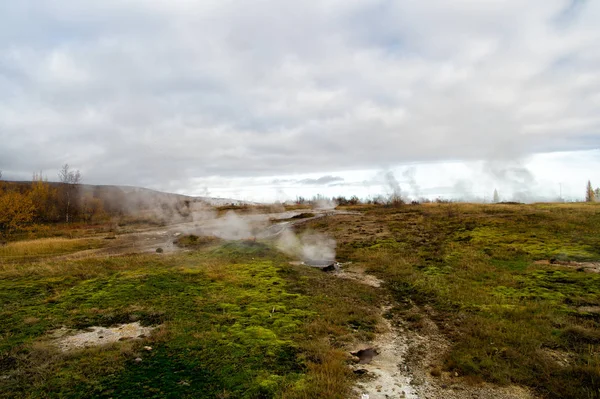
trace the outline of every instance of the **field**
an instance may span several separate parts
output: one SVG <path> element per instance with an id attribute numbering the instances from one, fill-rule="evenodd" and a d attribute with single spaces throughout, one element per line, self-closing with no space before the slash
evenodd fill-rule
<path id="1" fill-rule="evenodd" d="M 0 247 L 0 398 L 84 397 L 129 398 L 357 398 L 370 385 L 369 366 L 357 365 L 352 350 L 379 341 L 386 334 L 406 346 L 405 356 L 394 366 L 412 379 L 410 388 L 420 397 L 499 397 L 600 398 L 600 207 L 593 204 L 543 204 L 525 205 L 426 204 L 395 206 L 353 206 L 317 219 L 297 217 L 296 234 L 311 230 L 335 237 L 341 273 L 328 273 L 289 262 L 295 260 L 277 250 L 276 240 L 224 241 L 212 238 L 179 237 L 181 251 L 161 253 L 110 252 L 126 237 L 108 240 L 104 231 L 66 237 L 23 240 Z M 59 329 L 90 331 L 93 326 L 111 327 L 135 322 L 155 329 L 141 339 L 122 340 L 105 346 L 65 350 L 56 344 Z M 388 388 L 375 386 L 371 399 Z"/>

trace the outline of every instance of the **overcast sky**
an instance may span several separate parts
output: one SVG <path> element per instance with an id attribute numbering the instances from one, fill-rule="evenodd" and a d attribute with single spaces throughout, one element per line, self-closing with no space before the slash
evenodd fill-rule
<path id="1" fill-rule="evenodd" d="M 501 185 L 508 196 L 534 186 L 556 191 L 562 181 L 571 195 L 582 195 L 587 178 L 600 183 L 600 1 L 570 0 L 330 0 L 308 1 L 268 0 L 101 0 L 0 1 L 0 168 L 7 179 L 25 179 L 40 169 L 53 181 L 60 166 L 66 162 L 81 170 L 86 183 L 136 185 L 190 194 L 237 195 L 249 199 L 272 199 L 306 192 L 375 194 L 386 189 L 390 172 L 405 191 L 428 195 L 482 195 Z"/>

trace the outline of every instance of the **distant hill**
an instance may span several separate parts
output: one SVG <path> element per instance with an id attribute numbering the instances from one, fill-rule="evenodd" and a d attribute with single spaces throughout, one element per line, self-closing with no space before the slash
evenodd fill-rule
<path id="1" fill-rule="evenodd" d="M 203 202 L 212 206 L 239 205 L 254 205 L 258 203 L 228 198 L 221 198 L 201 196 L 190 196 L 181 194 L 169 193 L 140 187 L 130 186 L 104 185 L 87 185 L 83 184 L 81 189 L 85 192 L 91 192 L 102 193 L 102 196 L 111 197 L 125 195 L 131 200 L 146 200 L 151 199 L 157 202 L 187 201 L 196 202 Z"/>
<path id="2" fill-rule="evenodd" d="M 109 200 L 115 198 L 122 199 L 124 194 L 127 198 L 128 202 L 134 202 L 138 201 L 147 202 L 163 202 L 170 203 L 180 201 L 203 202 L 211 206 L 242 205 L 257 205 L 260 203 L 229 198 L 225 198 L 201 196 L 192 196 L 180 194 L 164 192 L 146 188 L 133 186 L 107 185 L 97 185 L 81 184 L 80 186 L 83 194 L 91 194 L 101 198 Z M 0 180 L 9 185 L 28 187 L 31 183 L 30 181 L 12 181 Z M 47 182 L 52 187 L 59 187 L 61 183 L 57 182 Z"/>

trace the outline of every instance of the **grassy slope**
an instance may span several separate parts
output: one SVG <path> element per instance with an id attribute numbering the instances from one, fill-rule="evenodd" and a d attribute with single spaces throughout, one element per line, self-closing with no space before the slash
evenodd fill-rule
<path id="1" fill-rule="evenodd" d="M 532 386 L 546 397 L 600 398 L 600 317 L 598 313 L 577 312 L 578 306 L 600 306 L 600 275 L 557 265 L 536 265 L 533 261 L 554 259 L 579 261 L 600 259 L 600 208 L 596 205 L 502 205 L 432 204 L 394 209 L 374 208 L 353 223 L 342 220 L 325 225 L 314 222 L 313 227 L 334 232 L 338 239 L 340 256 L 349 260 L 359 260 L 372 272 L 382 277 L 400 304 L 410 300 L 414 303 L 433 306 L 439 313 L 437 323 L 455 343 L 445 360 L 445 369 L 502 384 L 517 383 Z M 569 366 L 559 365 L 551 356 L 554 352 L 568 359 Z M 395 311 L 411 319 L 409 307 L 398 305 Z"/>
<path id="2" fill-rule="evenodd" d="M 200 252 L 171 256 L 130 256 L 62 262 L 41 261 L 33 263 L 5 264 L 0 273 L 0 373 L 0 397 L 107 397 L 136 398 L 140 397 L 247 398 L 273 397 L 300 398 L 322 397 L 345 398 L 352 378 L 345 366 L 346 354 L 340 348 L 344 342 L 371 335 L 375 324 L 369 302 L 377 302 L 371 289 L 329 277 L 319 271 L 292 267 L 270 248 L 254 243 L 230 243 Z M 108 326 L 135 320 L 162 327 L 145 342 L 127 342 L 101 349 L 90 349 L 69 354 L 59 353 L 45 338 L 48 331 L 64 325 L 70 328 L 83 328 L 95 325 Z M 144 351 L 142 345 L 152 345 L 153 351 Z M 144 358 L 140 364 L 133 361 L 138 356 Z"/>

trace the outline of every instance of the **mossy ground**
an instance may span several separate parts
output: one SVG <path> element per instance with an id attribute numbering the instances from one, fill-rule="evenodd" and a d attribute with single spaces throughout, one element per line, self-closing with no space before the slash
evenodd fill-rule
<path id="1" fill-rule="evenodd" d="M 25 263 L 4 268 L 0 286 L 0 396 L 18 398 L 36 397 L 191 398 L 304 398 L 321 397 L 346 398 L 352 378 L 345 365 L 346 355 L 341 349 L 345 341 L 372 334 L 375 323 L 372 308 L 375 298 L 369 288 L 333 278 L 319 271 L 292 266 L 268 245 L 251 242 L 234 242 L 208 248 L 203 251 L 169 256 L 139 255 L 73 261 Z M 94 326 L 109 326 L 136 320 L 145 325 L 161 325 L 154 334 L 143 341 L 129 341 L 102 348 L 88 349 L 70 353 L 61 353 L 52 345 L 47 333 L 62 326 L 78 329 Z M 144 351 L 143 345 L 153 346 L 151 351 Z"/>
<path id="2" fill-rule="evenodd" d="M 312 221 L 303 226 L 333 235 L 338 241 L 338 261 L 351 261 L 385 281 L 381 290 L 300 266 L 293 266 L 271 246 L 258 242 L 203 242 L 188 253 L 136 255 L 68 260 L 38 256 L 0 262 L 0 397 L 26 398 L 61 397 L 163 398 L 347 398 L 354 377 L 347 366 L 347 348 L 354 343 L 372 340 L 381 304 L 392 298 L 396 303 L 390 314 L 402 316 L 418 330 L 420 317 L 409 304 L 426 305 L 437 311 L 433 320 L 452 343 L 441 368 L 478 380 L 530 386 L 546 398 L 600 398 L 600 316 L 593 310 L 600 306 L 600 274 L 588 273 L 566 265 L 535 263 L 541 260 L 600 261 L 600 208 L 596 205 L 496 205 L 434 204 L 396 207 L 353 207 L 363 215 L 338 215 Z M 123 342 L 107 347 L 61 354 L 51 343 L 48 333 L 62 326 L 79 329 L 96 325 L 109 326 L 132 321 L 161 326 L 146 340 Z M 69 243 L 71 250 L 78 250 L 79 244 Z"/>
<path id="3" fill-rule="evenodd" d="M 306 227 L 331 231 L 339 241 L 338 255 L 343 260 L 359 261 L 369 272 L 381 277 L 398 302 L 395 311 L 409 318 L 414 317 L 403 303 L 408 302 L 431 306 L 437 311 L 436 323 L 454 344 L 444 360 L 445 369 L 473 378 L 501 384 L 517 383 L 530 386 L 543 396 L 557 398 L 600 398 L 600 318 L 598 313 L 577 311 L 580 306 L 600 306 L 600 274 L 583 272 L 575 267 L 536 264 L 535 260 L 600 261 L 600 206 L 583 204 L 495 205 L 433 204 L 391 208 L 377 207 L 366 208 L 362 217 L 346 216 L 316 223 Z M 562 353 L 568 362 L 561 364 L 553 360 L 549 353 Z"/>

